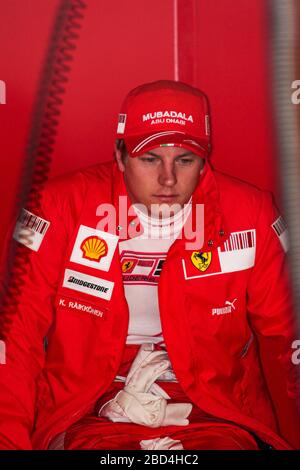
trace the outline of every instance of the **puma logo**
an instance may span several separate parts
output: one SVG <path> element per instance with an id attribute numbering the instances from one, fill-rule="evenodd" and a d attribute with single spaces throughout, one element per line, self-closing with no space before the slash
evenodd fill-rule
<path id="1" fill-rule="evenodd" d="M 226 300 L 225 305 L 230 305 L 234 311 L 235 309 L 234 303 L 238 300 L 237 299 L 236 297 L 233 301 L 234 302 L 227 301 Z"/>
<path id="2" fill-rule="evenodd" d="M 231 302 L 227 300 L 225 301 L 225 305 L 224 307 L 214 308 L 212 310 L 212 315 L 221 315 L 231 313 L 233 309 L 234 310 L 236 309 L 235 305 L 234 305 L 237 300 L 237 298 L 236 298 Z"/>

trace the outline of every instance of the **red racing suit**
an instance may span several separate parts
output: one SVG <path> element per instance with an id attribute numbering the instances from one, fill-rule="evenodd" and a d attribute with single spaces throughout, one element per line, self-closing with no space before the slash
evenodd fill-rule
<path id="1" fill-rule="evenodd" d="M 158 283 L 158 292 L 162 330 L 167 350 L 177 379 L 192 403 L 206 412 L 239 425 L 255 433 L 264 441 L 279 449 L 300 448 L 300 429 L 296 366 L 292 362 L 292 343 L 296 339 L 295 318 L 281 238 L 284 226 L 269 193 L 213 170 L 207 162 L 193 197 L 193 215 L 196 204 L 204 204 L 204 244 L 197 249 L 187 249 L 185 237 L 177 238 L 168 252 Z M 129 318 L 128 306 L 125 298 L 118 244 L 121 231 L 130 226 L 136 215 L 130 215 L 126 223 L 119 214 L 119 196 L 127 197 L 123 176 L 114 162 L 107 162 L 54 179 L 44 190 L 38 214 L 23 216 L 23 225 L 35 220 L 34 230 L 44 232 L 39 248 L 21 247 L 30 254 L 17 307 L 3 331 L 6 349 L 6 364 L 0 364 L 0 446 L 4 449 L 46 449 L 52 438 L 85 415 L 113 382 L 119 368 L 126 341 Z M 99 207 L 110 202 L 116 209 L 116 228 L 111 227 L 108 217 L 106 228 L 99 229 L 99 222 L 105 218 Z M 102 250 L 104 254 L 99 261 L 91 256 Z"/>

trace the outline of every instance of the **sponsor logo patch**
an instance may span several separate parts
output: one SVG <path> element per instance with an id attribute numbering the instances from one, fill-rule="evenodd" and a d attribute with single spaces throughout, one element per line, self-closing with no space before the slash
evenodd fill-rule
<path id="1" fill-rule="evenodd" d="M 248 269 L 254 266 L 256 249 L 256 229 L 241 231 L 232 233 L 229 238 L 218 250 L 219 259 L 222 273 L 233 272 Z"/>
<path id="2" fill-rule="evenodd" d="M 289 248 L 288 228 L 286 223 L 282 216 L 279 216 L 272 225 L 271 225 L 281 244 L 285 252 L 288 252 Z"/>
<path id="3" fill-rule="evenodd" d="M 133 285 L 133 284 L 140 285 L 157 285 L 163 264 L 166 258 L 166 253 L 144 253 L 129 251 L 123 251 L 121 254 L 121 264 L 123 276 L 123 283 Z"/>
<path id="4" fill-rule="evenodd" d="M 133 269 L 137 262 L 137 260 L 133 260 L 127 259 L 129 260 L 125 260 L 122 264 L 122 272 L 124 273 L 128 272 L 126 273 L 132 272 Z"/>
<path id="5" fill-rule="evenodd" d="M 237 300 L 237 298 L 236 298 L 231 302 L 227 300 L 225 301 L 225 305 L 222 307 L 216 308 L 212 308 L 212 315 L 222 315 L 230 313 L 232 313 L 232 311 L 236 309 L 235 304 L 235 303 Z"/>
<path id="6" fill-rule="evenodd" d="M 212 252 L 204 252 L 194 251 L 191 256 L 191 260 L 193 264 L 198 270 L 203 272 L 207 270 L 211 263 L 212 256 Z"/>
<path id="7" fill-rule="evenodd" d="M 40 217 L 35 215 L 27 210 L 23 208 L 19 217 L 17 221 L 13 235 L 13 238 L 20 243 L 26 246 L 32 250 L 37 252 L 38 251 L 46 233 L 50 225 L 50 222 Z"/>
<path id="8" fill-rule="evenodd" d="M 89 227 L 82 225 L 79 228 L 70 259 L 72 262 L 90 267 L 99 270 L 108 271 L 118 242 L 119 237 L 115 235 Z"/>
<path id="9" fill-rule="evenodd" d="M 142 119 L 143 122 L 151 120 L 151 125 L 153 122 L 153 120 L 160 119 L 160 122 L 164 122 L 165 118 L 166 119 L 168 120 L 165 122 L 169 122 L 170 119 L 174 118 L 178 120 L 189 121 L 193 123 L 194 121 L 193 116 L 185 113 L 186 112 L 177 112 L 173 110 L 165 110 L 163 111 L 156 111 L 151 113 L 143 114 Z"/>
<path id="10" fill-rule="evenodd" d="M 120 113 L 118 117 L 118 122 L 117 133 L 120 134 L 124 134 L 125 130 L 126 119 L 127 115 L 126 114 L 122 114 Z"/>
<path id="11" fill-rule="evenodd" d="M 98 262 L 101 258 L 107 255 L 108 249 L 107 244 L 104 240 L 99 237 L 94 236 L 90 236 L 83 240 L 80 247 L 83 253 L 83 258 Z"/>
<path id="12" fill-rule="evenodd" d="M 249 230 L 245 231 L 237 232 L 232 233 L 227 241 L 220 248 L 220 252 L 227 252 L 246 249 L 255 247 L 255 230 Z"/>
<path id="13" fill-rule="evenodd" d="M 114 283 L 103 279 L 68 269 L 66 269 L 64 274 L 63 287 L 64 287 L 107 300 L 111 299 Z"/>
<path id="14" fill-rule="evenodd" d="M 227 241 L 217 248 L 217 256 L 213 256 L 205 262 L 205 257 L 200 258 L 200 254 L 193 258 L 193 253 L 202 253 L 200 252 L 193 252 L 191 257 L 192 263 L 187 263 L 183 258 L 182 263 L 185 280 L 211 276 L 249 269 L 254 266 L 256 249 L 256 230 L 254 229 L 242 231 L 231 233 Z M 199 259 L 199 267 L 196 265 Z M 209 272 L 205 272 L 209 266 Z M 208 265 L 208 260 L 211 263 Z M 195 268 L 199 271 L 197 272 Z"/>

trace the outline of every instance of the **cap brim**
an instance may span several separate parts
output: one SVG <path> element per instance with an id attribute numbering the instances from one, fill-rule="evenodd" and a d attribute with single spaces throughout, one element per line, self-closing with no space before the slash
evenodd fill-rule
<path id="1" fill-rule="evenodd" d="M 141 155 L 158 147 L 171 146 L 175 146 L 184 148 L 203 158 L 208 156 L 210 148 L 207 140 L 195 139 L 195 137 L 179 132 L 170 132 L 151 134 L 147 136 L 136 136 L 124 137 L 124 138 L 128 153 L 133 157 Z"/>

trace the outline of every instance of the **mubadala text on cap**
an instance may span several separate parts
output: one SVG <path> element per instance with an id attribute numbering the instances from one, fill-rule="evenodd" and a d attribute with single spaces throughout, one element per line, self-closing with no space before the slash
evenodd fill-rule
<path id="1" fill-rule="evenodd" d="M 164 118 L 172 118 L 181 119 L 185 121 L 187 121 L 194 122 L 193 117 L 192 115 L 187 116 L 186 113 L 182 112 L 170 111 L 156 111 L 152 113 L 143 114 L 143 122 L 149 120 Z"/>

